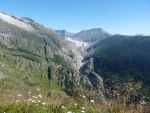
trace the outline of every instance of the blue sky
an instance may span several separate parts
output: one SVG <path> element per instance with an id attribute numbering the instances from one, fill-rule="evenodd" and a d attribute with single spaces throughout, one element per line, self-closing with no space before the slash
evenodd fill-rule
<path id="1" fill-rule="evenodd" d="M 98 27 L 102 28 L 111 33 L 131 34 L 150 34 L 150 0 L 1 0 L 0 3 L 0 10 L 17 16 L 26 16 L 30 17 L 38 22 L 43 24 L 47 26 L 48 27 L 55 29 L 65 29 L 72 32 L 76 32 L 81 30 L 84 29 L 88 29 Z"/>

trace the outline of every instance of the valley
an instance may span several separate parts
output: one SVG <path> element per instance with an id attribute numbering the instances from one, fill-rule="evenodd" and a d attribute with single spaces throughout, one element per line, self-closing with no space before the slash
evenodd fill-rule
<path id="1" fill-rule="evenodd" d="M 26 113 L 32 112 L 30 113 L 45 113 L 49 112 L 60 113 L 76 113 L 80 112 L 93 113 L 121 113 L 124 109 L 124 113 L 132 113 L 128 111 L 131 105 L 141 108 L 140 110 L 145 106 L 149 106 L 150 100 L 150 82 L 149 73 L 150 59 L 149 55 L 150 47 L 150 36 L 144 36 L 140 35 L 132 36 L 111 34 L 100 28 L 95 28 L 75 33 L 71 33 L 64 30 L 53 30 L 42 25 L 29 18 L 12 16 L 5 13 L 0 13 L 0 112 L 5 113 L 22 113 L 21 109 Z M 31 109 L 28 109 L 24 106 L 27 106 Z M 138 109 L 134 109 L 135 111 L 139 111 Z M 13 108 L 14 112 L 11 111 Z"/>

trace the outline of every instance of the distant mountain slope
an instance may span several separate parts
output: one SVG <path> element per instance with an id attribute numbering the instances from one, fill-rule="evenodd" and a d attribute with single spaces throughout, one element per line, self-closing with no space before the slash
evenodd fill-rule
<path id="1" fill-rule="evenodd" d="M 23 18 L 12 16 L 2 13 L 0 17 L 0 90 L 1 92 L 0 97 L 6 94 L 6 98 L 9 94 L 13 94 L 10 96 L 18 95 L 15 93 L 22 93 L 25 95 L 31 89 L 34 93 L 36 88 L 40 88 L 46 97 L 48 94 L 59 93 L 64 94 L 66 93 L 70 95 L 79 95 L 84 92 L 83 88 L 89 90 L 85 85 L 90 83 L 89 79 L 82 78 L 79 72 L 78 64 L 81 64 L 80 57 L 76 56 L 80 50 L 76 49 L 76 45 L 69 42 L 59 37 L 54 30 L 47 28 L 31 19 L 27 17 Z M 92 84 L 90 84 L 91 89 L 96 90 Z M 85 84 L 82 84 L 81 77 L 83 81 L 84 79 Z M 73 51 L 74 48 L 77 51 Z M 100 89 L 99 91 L 103 93 Z"/>
<path id="2" fill-rule="evenodd" d="M 55 31 L 58 35 L 59 37 L 63 37 L 63 38 L 67 37 L 71 37 L 75 34 L 65 31 L 67 30 L 55 30 Z"/>
<path id="3" fill-rule="evenodd" d="M 89 52 L 92 51 L 92 57 L 94 58 L 94 62 L 95 72 L 99 73 L 104 79 L 106 87 L 108 84 L 108 80 L 112 82 L 113 83 L 109 83 L 109 87 L 110 87 L 114 86 L 112 84 L 116 81 L 123 85 L 123 83 L 128 83 L 132 82 L 132 84 L 136 83 L 137 86 L 133 88 L 134 92 L 139 92 L 136 94 L 141 93 L 144 95 L 150 96 L 149 91 L 150 93 L 150 69 L 149 71 L 150 63 L 150 36 L 131 36 L 117 35 L 113 35 L 108 38 L 103 40 L 89 48 Z M 121 87 L 120 91 L 124 89 L 129 85 L 127 84 L 125 85 L 127 86 Z M 115 87 L 120 87 L 118 85 L 114 87 L 114 89 L 118 89 Z"/>
<path id="4" fill-rule="evenodd" d="M 56 67 L 59 65 L 66 64 L 65 61 L 66 60 L 71 63 L 71 59 L 73 59 L 69 57 L 68 52 L 69 51 L 66 47 L 66 43 L 64 41 L 57 38 L 58 37 L 55 33 L 55 32 L 35 22 L 28 19 L 28 21 L 20 18 L 3 14 L 0 14 L 3 17 L 0 17 L 0 71 L 0 83 L 1 85 L 0 90 L 6 91 L 7 90 L 11 91 L 13 97 L 13 93 L 17 92 L 24 93 L 24 90 L 34 90 L 39 87 L 44 91 L 48 93 L 49 92 L 48 73 L 48 68 Z M 53 81 L 53 85 L 58 86 L 56 76 L 57 74 L 54 74 L 52 78 L 56 77 Z M 70 71 L 71 69 L 66 66 L 66 70 Z M 59 71 L 58 76 L 60 76 L 61 71 Z M 7 97 L 7 93 L 3 93 L 6 95 Z M 6 17 L 8 18 L 3 18 Z M 4 89 L 2 88 L 5 87 Z"/>
<path id="5" fill-rule="evenodd" d="M 110 34 L 106 32 L 100 28 L 92 28 L 94 29 L 84 30 L 82 31 L 73 35 L 72 38 L 74 38 L 74 39 L 83 41 L 88 42 L 92 42 L 92 43 L 103 39 L 109 36 Z"/>

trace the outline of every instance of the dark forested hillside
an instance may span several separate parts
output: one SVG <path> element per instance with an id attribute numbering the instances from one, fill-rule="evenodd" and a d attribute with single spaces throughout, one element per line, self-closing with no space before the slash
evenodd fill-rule
<path id="1" fill-rule="evenodd" d="M 91 50 L 93 54 L 95 71 L 100 75 L 103 77 L 105 82 L 108 83 L 108 80 L 111 80 L 111 82 L 120 82 L 121 84 L 126 83 L 130 83 L 131 81 L 136 83 L 140 83 L 140 88 L 139 86 L 138 91 L 143 93 L 144 94 L 149 95 L 148 91 L 150 91 L 150 68 L 149 70 L 150 64 L 150 36 L 127 36 L 119 35 L 115 35 L 105 39 L 94 45 L 89 50 L 90 52 Z"/>

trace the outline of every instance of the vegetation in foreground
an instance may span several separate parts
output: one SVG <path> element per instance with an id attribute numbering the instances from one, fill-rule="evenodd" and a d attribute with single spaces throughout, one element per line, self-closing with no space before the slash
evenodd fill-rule
<path id="1" fill-rule="evenodd" d="M 125 109 L 122 105 L 117 105 L 119 106 L 114 105 L 109 107 L 104 106 L 106 107 L 97 108 L 93 106 L 84 106 L 86 107 L 77 104 L 77 103 L 72 104 L 68 105 L 54 105 L 38 103 L 39 104 L 31 103 L 18 102 L 18 103 L 7 105 L 1 105 L 0 108 L 0 113 L 143 113 L 142 107 L 137 109 L 138 110 L 129 110 Z"/>
<path id="2" fill-rule="evenodd" d="M 88 101 L 84 95 L 80 95 L 82 96 L 77 98 L 73 97 L 63 96 L 55 96 L 45 97 L 42 95 L 41 94 L 37 95 L 32 95 L 31 92 L 27 92 L 29 93 L 28 99 L 27 97 L 25 97 L 21 94 L 16 95 L 15 100 L 15 101 L 11 103 L 6 103 L 8 102 L 4 100 L 0 102 L 0 113 L 150 113 L 148 112 L 144 112 L 142 105 L 138 105 L 128 106 L 127 104 L 119 102 L 102 103 L 96 102 L 97 101 L 91 99 L 91 100 Z"/>

